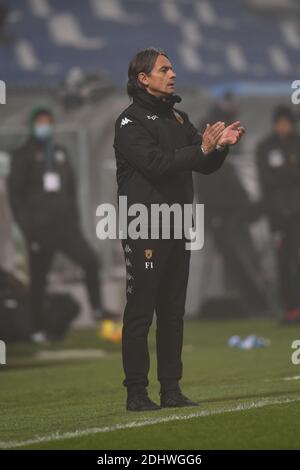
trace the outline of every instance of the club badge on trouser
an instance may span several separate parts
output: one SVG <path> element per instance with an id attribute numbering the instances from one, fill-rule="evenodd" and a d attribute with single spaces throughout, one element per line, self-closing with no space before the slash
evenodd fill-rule
<path id="1" fill-rule="evenodd" d="M 154 250 L 150 249 L 145 249 L 144 252 L 145 257 L 147 260 L 151 260 L 153 256 L 154 252 Z M 152 269 L 154 268 L 154 264 L 153 261 L 145 261 L 145 269 Z"/>

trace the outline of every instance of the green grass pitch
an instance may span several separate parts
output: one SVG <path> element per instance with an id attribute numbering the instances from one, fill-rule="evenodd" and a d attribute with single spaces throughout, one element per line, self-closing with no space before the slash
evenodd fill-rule
<path id="1" fill-rule="evenodd" d="M 39 348 L 27 345 L 7 345 L 7 366 L 0 366 L 0 448 L 35 449 L 204 449 L 300 449 L 300 365 L 293 365 L 291 361 L 293 340 L 300 339 L 300 326 L 284 327 L 271 320 L 252 320 L 213 322 L 186 321 L 183 353 L 184 375 L 180 385 L 184 393 L 200 404 L 197 408 L 168 409 L 145 413 L 132 413 L 125 410 L 126 391 L 122 385 L 123 372 L 119 345 L 101 341 L 92 330 L 73 331 L 65 342 L 49 347 Z M 230 335 L 237 334 L 245 336 L 251 333 L 270 338 L 271 344 L 268 348 L 244 351 L 229 348 L 226 343 Z M 149 394 L 153 400 L 158 401 L 159 386 L 156 377 L 155 341 L 153 325 L 149 340 L 151 363 Z M 64 355 L 75 350 L 75 354 L 84 353 L 81 358 Z"/>

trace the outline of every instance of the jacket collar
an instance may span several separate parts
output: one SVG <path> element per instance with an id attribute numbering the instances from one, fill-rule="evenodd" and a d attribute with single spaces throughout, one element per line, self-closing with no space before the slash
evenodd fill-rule
<path id="1" fill-rule="evenodd" d="M 133 102 L 138 104 L 146 108 L 156 112 L 168 112 L 174 107 L 175 103 L 181 102 L 181 97 L 177 95 L 171 95 L 165 98 L 157 97 L 153 95 L 142 89 L 137 90 L 133 98 Z"/>

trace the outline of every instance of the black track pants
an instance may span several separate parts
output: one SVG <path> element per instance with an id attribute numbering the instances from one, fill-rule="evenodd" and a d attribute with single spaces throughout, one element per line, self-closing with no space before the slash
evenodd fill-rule
<path id="1" fill-rule="evenodd" d="M 46 236 L 39 236 L 33 241 L 28 241 L 30 272 L 31 279 L 30 286 L 30 293 L 33 318 L 33 331 L 43 330 L 44 326 L 43 304 L 46 285 L 47 276 L 51 268 L 51 264 L 54 254 L 58 251 L 66 255 L 74 262 L 82 268 L 84 272 L 88 295 L 92 307 L 96 309 L 101 306 L 99 287 L 98 262 L 96 255 L 93 250 L 89 245 L 78 226 L 64 227 L 62 230 L 56 229 Z"/>
<path id="2" fill-rule="evenodd" d="M 127 293 L 127 302 L 124 314 L 122 349 L 125 378 L 123 385 L 129 388 L 135 386 L 147 386 L 150 363 L 147 339 L 154 312 L 156 312 L 157 321 L 156 325 L 157 373 L 162 390 L 177 388 L 182 375 L 182 365 L 181 358 L 183 335 L 183 320 L 185 309 L 186 292 L 189 272 L 190 251 L 185 250 L 185 240 L 123 240 L 122 242 L 125 258 L 127 277 L 126 289 Z"/>

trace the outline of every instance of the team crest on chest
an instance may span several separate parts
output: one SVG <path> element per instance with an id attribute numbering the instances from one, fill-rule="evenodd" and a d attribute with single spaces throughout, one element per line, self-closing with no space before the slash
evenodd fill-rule
<path id="1" fill-rule="evenodd" d="M 184 120 L 180 114 L 174 110 L 173 109 L 173 113 L 177 121 L 181 124 L 185 123 L 184 122 Z"/>

